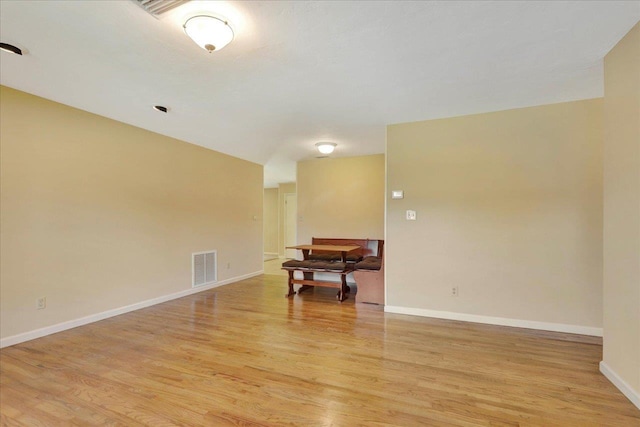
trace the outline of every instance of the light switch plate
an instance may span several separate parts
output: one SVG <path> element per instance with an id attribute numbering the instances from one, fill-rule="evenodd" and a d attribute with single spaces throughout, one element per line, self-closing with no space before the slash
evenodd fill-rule
<path id="1" fill-rule="evenodd" d="M 403 199 L 404 197 L 403 191 L 401 190 L 393 190 L 392 193 L 392 199 Z"/>
<path id="2" fill-rule="evenodd" d="M 412 210 L 407 210 L 406 213 L 406 219 L 409 220 L 416 220 L 416 211 Z"/>

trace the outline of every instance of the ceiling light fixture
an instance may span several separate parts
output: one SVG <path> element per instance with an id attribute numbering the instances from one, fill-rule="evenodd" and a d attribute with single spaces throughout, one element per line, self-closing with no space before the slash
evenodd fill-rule
<path id="1" fill-rule="evenodd" d="M 5 43 L 0 43 L 0 50 L 18 55 L 22 55 L 23 54 L 21 49 L 13 45 Z"/>
<path id="2" fill-rule="evenodd" d="M 209 52 L 209 53 L 220 50 L 232 41 L 234 37 L 233 31 L 226 20 L 221 19 L 211 16 L 203 15 L 199 15 L 190 18 L 184 23 L 183 27 L 186 34 L 198 45 Z"/>
<path id="3" fill-rule="evenodd" d="M 315 144 L 316 147 L 319 152 L 323 154 L 331 154 L 334 150 L 337 145 L 336 143 L 328 142 L 320 142 Z"/>

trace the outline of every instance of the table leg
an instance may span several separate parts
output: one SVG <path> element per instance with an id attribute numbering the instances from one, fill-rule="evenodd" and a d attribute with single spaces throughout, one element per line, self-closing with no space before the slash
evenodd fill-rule
<path id="1" fill-rule="evenodd" d="M 347 295 L 350 291 L 350 289 L 346 281 L 346 274 L 341 274 L 341 289 L 338 293 L 337 297 L 340 302 L 342 302 L 347 299 Z"/>

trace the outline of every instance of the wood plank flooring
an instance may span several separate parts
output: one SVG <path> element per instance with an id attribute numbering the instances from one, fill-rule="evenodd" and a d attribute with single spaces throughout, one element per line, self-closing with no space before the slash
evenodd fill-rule
<path id="1" fill-rule="evenodd" d="M 388 314 L 378 307 L 354 303 L 353 297 L 341 304 L 335 300 L 335 289 L 320 288 L 286 300 L 286 277 L 265 275 L 0 350 L 0 421 L 3 426 L 139 425 L 158 426 L 215 426 L 222 425 L 265 426 L 296 425 L 317 426 L 640 426 L 640 412 L 597 371 L 603 347 L 596 338 Z"/>

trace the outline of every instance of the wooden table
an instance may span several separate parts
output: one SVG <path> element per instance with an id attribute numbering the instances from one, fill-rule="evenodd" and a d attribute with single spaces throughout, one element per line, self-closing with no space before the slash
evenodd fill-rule
<path id="1" fill-rule="evenodd" d="M 350 287 L 346 284 L 346 275 L 351 271 L 346 267 L 342 270 L 330 270 L 288 269 L 289 277 L 288 283 L 289 289 L 287 296 L 291 296 L 296 294 L 293 289 L 293 284 L 302 284 L 301 288 L 297 292 L 298 294 L 315 286 L 333 287 L 340 289 L 337 296 L 338 300 L 342 302 L 346 298 L 350 291 Z M 302 251 L 304 260 L 309 260 L 309 255 L 310 251 L 320 251 L 341 252 L 341 262 L 346 264 L 347 258 L 347 254 L 360 248 L 360 246 L 354 245 L 330 245 L 308 244 L 306 245 L 300 245 L 285 247 L 288 249 L 297 249 Z M 334 282 L 314 280 L 314 272 L 341 274 L 341 282 Z M 302 271 L 304 279 L 294 279 L 294 271 Z"/>
<path id="2" fill-rule="evenodd" d="M 346 258 L 348 253 L 360 248 L 360 246 L 354 245 L 330 245 L 308 244 L 304 244 L 306 245 L 289 246 L 285 249 L 297 249 L 302 250 L 304 260 L 308 260 L 310 251 L 321 251 L 340 252 L 342 257 L 342 262 L 346 262 Z"/>

